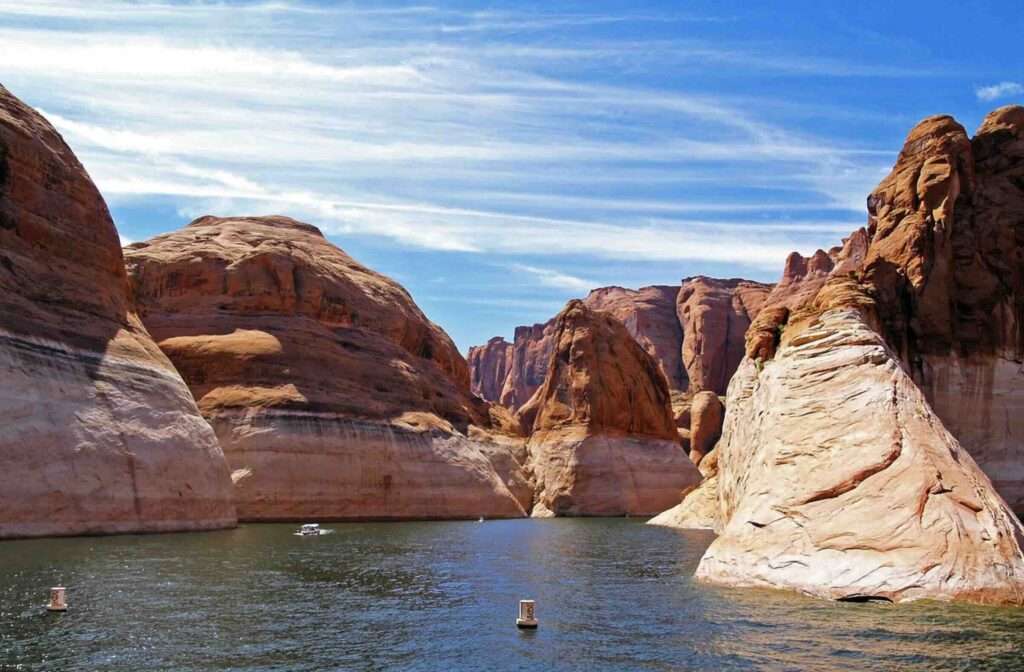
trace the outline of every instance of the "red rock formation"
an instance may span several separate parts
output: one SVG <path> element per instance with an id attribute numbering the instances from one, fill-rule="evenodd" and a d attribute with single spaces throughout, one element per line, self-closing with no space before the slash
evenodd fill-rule
<path id="1" fill-rule="evenodd" d="M 547 372 L 548 363 L 552 349 L 551 331 L 553 326 L 553 320 L 546 323 L 519 327 L 515 329 L 512 355 L 506 378 L 502 387 L 499 403 L 512 410 L 517 410 L 530 399 L 543 382 Z"/>
<path id="2" fill-rule="evenodd" d="M 676 298 L 680 290 L 678 286 L 651 286 L 635 290 L 618 287 L 607 287 L 594 290 L 584 299 L 584 304 L 590 309 L 608 312 L 624 324 L 631 335 L 658 363 L 672 391 L 685 391 L 688 387 L 688 376 L 682 361 L 683 332 L 676 315 Z"/>
<path id="3" fill-rule="evenodd" d="M 867 252 L 868 232 L 862 227 L 843 240 L 843 244 L 826 253 L 820 249 L 810 257 L 804 257 L 796 252 L 791 253 L 786 261 L 782 277 L 763 301 L 761 311 L 754 317 L 745 337 L 745 353 L 753 359 L 767 360 L 773 356 L 784 326 L 788 322 L 791 311 L 810 303 L 831 276 L 842 276 L 859 271 Z"/>
<path id="4" fill-rule="evenodd" d="M 732 585 L 779 586 L 834 598 L 945 599 L 1024 604 L 1024 529 L 996 491 L 1019 503 L 1024 482 L 1020 456 L 1021 362 L 1024 189 L 1019 183 L 1024 170 L 1024 108 L 1002 108 L 986 118 L 973 142 L 951 117 L 927 118 L 912 131 L 892 172 L 869 197 L 869 229 L 855 234 L 832 260 L 835 268 L 804 298 L 765 308 L 748 335 L 748 356 L 730 385 L 725 426 L 719 448 L 718 492 L 722 535 L 708 550 L 697 572 L 702 579 Z M 774 324 L 764 318 L 777 310 Z"/>
<path id="5" fill-rule="evenodd" d="M 493 424 L 485 404 L 469 395 L 468 368 L 445 333 L 426 318 L 401 286 L 361 265 L 327 241 L 315 227 L 282 217 L 223 219 L 204 216 L 182 230 L 129 246 L 126 260 L 142 318 L 187 381 L 218 436 L 235 474 L 239 517 L 250 520 L 296 519 L 494 517 L 526 514 L 510 490 L 521 485 L 506 446 L 490 440 L 483 428 Z"/>
<path id="6" fill-rule="evenodd" d="M 682 359 L 690 381 L 689 392 L 706 390 L 724 395 L 729 380 L 744 355 L 744 337 L 751 322 L 758 313 L 772 286 L 744 280 L 720 280 L 700 276 L 684 280 L 677 298 L 677 315 L 683 330 Z"/>
<path id="7" fill-rule="evenodd" d="M 699 475 L 680 447 L 672 416 L 668 388 L 656 361 L 637 344 L 619 321 L 607 314 L 588 309 L 581 301 L 574 300 L 557 316 L 552 329 L 553 350 L 545 382 L 519 413 L 524 425 L 533 427 L 528 447 L 537 493 L 534 515 L 611 515 L 652 513 L 676 502 L 682 489 L 699 481 Z"/>
<path id="8" fill-rule="evenodd" d="M 203 421 L 182 379 L 150 338 L 131 308 L 118 236 L 103 199 L 76 158 L 50 124 L 0 86 L 0 379 L 0 537 L 183 530 L 227 527 L 236 524 L 227 465 L 209 426 Z"/>
<path id="9" fill-rule="evenodd" d="M 951 117 L 933 117 L 921 123 L 911 135 L 892 173 L 869 197 L 871 245 L 865 263 L 864 280 L 871 285 L 886 340 L 898 352 L 941 419 L 991 477 L 1002 495 L 1021 513 L 1024 509 L 1024 375 L 1020 370 L 1024 355 L 1024 187 L 1020 177 L 1024 172 L 1024 108 L 1012 105 L 989 114 L 972 141 Z"/>
<path id="10" fill-rule="evenodd" d="M 772 286 L 744 280 L 722 280 L 698 277 L 685 280 L 682 287 L 652 286 L 634 290 L 616 287 L 594 289 L 583 301 L 588 308 L 608 312 L 624 324 L 631 335 L 656 360 L 683 412 L 689 401 L 682 394 L 707 389 L 723 394 L 729 378 L 742 357 L 744 334 Z M 470 364 L 474 378 L 474 391 L 483 398 L 516 410 L 527 402 L 543 381 L 552 345 L 551 335 L 552 321 L 517 329 L 511 351 L 502 360 L 502 342 L 495 339 L 470 350 Z"/>
<path id="11" fill-rule="evenodd" d="M 717 394 L 705 391 L 697 393 L 693 399 L 691 407 L 691 418 L 690 433 L 691 443 L 689 455 L 694 464 L 699 466 L 703 458 L 713 449 L 721 434 L 724 412 L 724 407 Z"/>
<path id="12" fill-rule="evenodd" d="M 720 520 L 718 494 L 718 452 L 713 452 L 700 462 L 699 470 L 703 478 L 699 485 L 682 493 L 682 501 L 676 506 L 665 511 L 650 519 L 646 524 L 684 529 L 703 529 L 720 531 Z"/>
<path id="13" fill-rule="evenodd" d="M 471 377 L 471 391 L 480 398 L 496 403 L 499 399 L 512 362 L 513 350 L 513 345 L 507 342 L 501 337 L 494 337 L 488 341 L 486 345 L 471 347 L 468 354 L 468 361 Z"/>

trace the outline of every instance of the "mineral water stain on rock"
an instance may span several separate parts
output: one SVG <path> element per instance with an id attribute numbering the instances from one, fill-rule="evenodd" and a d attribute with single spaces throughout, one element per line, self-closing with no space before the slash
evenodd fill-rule
<path id="1" fill-rule="evenodd" d="M 21 669 L 108 670 L 522 670 L 889 670 L 1016 669 L 1024 642 L 1024 611 L 922 602 L 901 605 L 834 603 L 778 591 L 734 590 L 702 586 L 690 578 L 712 535 L 646 526 L 638 519 L 557 519 L 528 521 L 341 524 L 314 543 L 292 536 L 294 525 L 252 525 L 229 531 L 175 535 L 11 541 L 0 544 L 0 667 L 22 665 Z M 75 608 L 59 619 L 47 618 L 39 589 L 65 584 Z M 536 600 L 544 624 L 526 637 L 511 622 L 524 595 Z"/>

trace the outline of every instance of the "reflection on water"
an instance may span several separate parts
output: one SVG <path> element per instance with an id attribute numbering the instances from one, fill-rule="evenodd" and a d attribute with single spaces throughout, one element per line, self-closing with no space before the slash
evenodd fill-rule
<path id="1" fill-rule="evenodd" d="M 1024 670 L 1024 611 L 928 603 L 897 605 L 830 603 L 780 592 L 727 590 L 694 584 L 690 577 L 711 536 L 702 532 L 680 532 L 620 519 L 560 519 L 543 521 L 358 524 L 333 524 L 335 534 L 295 538 L 289 525 L 249 525 L 232 531 L 175 535 L 37 540 L 0 543 L 0 672 L 7 669 L 126 670 L 159 669 L 192 670 L 434 670 L 803 670 Z M 534 633 L 515 628 L 518 599 L 536 598 L 540 629 Z M 48 614 L 43 608 L 51 585 L 68 585 L 69 613 Z"/>

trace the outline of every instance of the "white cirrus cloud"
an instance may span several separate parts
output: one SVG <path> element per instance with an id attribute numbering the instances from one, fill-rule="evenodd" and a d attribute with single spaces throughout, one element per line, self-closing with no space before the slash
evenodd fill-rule
<path id="1" fill-rule="evenodd" d="M 581 291 L 587 291 L 601 284 L 596 282 L 551 269 L 522 264 L 511 264 L 508 269 L 533 276 L 541 285 L 554 288 Z"/>
<path id="2" fill-rule="evenodd" d="M 978 99 L 984 101 L 992 101 L 1018 95 L 1024 94 L 1024 86 L 1020 83 L 1012 81 L 1003 81 L 998 83 L 986 86 L 978 87 L 975 92 Z"/>
<path id="3" fill-rule="evenodd" d="M 892 76 L 886 64 L 823 63 L 780 53 L 766 61 L 765 46 L 687 38 L 637 41 L 639 37 L 564 38 L 566 30 L 613 24 L 625 36 L 632 25 L 685 22 L 697 31 L 705 17 L 679 15 L 458 10 L 430 5 L 389 9 L 352 2 L 343 6 L 297 2 L 96 2 L 0 0 L 4 85 L 44 112 L 73 148 L 109 200 L 160 203 L 172 212 L 280 213 L 310 220 L 337 234 L 377 237 L 422 250 L 498 255 L 497 263 L 522 263 L 536 282 L 563 289 L 589 289 L 592 281 L 552 269 L 554 255 L 594 260 L 705 262 L 776 270 L 790 250 L 828 246 L 862 217 L 863 199 L 895 153 L 865 144 L 852 134 L 840 139 L 817 136 L 783 117 L 772 118 L 756 100 L 729 98 L 711 86 L 612 75 L 653 68 L 730 68 L 737 78 L 768 70 L 802 76 L 849 74 Z"/>

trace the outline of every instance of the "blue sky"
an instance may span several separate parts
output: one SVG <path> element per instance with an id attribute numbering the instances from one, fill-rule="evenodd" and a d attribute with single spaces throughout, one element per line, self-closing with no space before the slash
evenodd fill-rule
<path id="1" fill-rule="evenodd" d="M 864 198 L 891 165 L 908 129 L 927 114 L 952 113 L 972 132 L 989 109 L 1024 100 L 1024 75 L 1018 47 L 1024 24 L 1018 3 L 920 2 L 578 2 L 397 3 L 369 2 L 148 3 L 0 0 L 0 82 L 46 114 L 67 139 L 106 196 L 123 239 L 138 240 L 178 228 L 199 215 L 286 214 L 317 225 L 353 257 L 401 282 L 463 350 L 494 335 L 510 336 L 515 325 L 546 320 L 568 299 L 600 285 L 668 284 L 695 273 L 775 281 L 787 252 L 830 246 L 865 220 Z"/>

